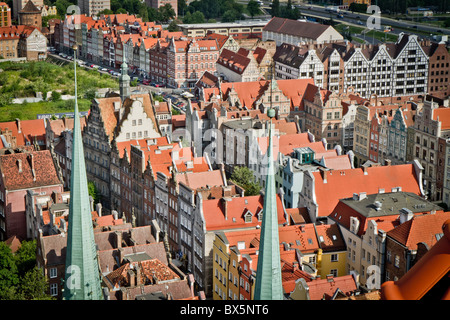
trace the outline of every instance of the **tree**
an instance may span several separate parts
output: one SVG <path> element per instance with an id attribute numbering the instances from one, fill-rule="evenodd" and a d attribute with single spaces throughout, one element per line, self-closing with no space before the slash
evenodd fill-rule
<path id="1" fill-rule="evenodd" d="M 30 270 L 28 270 L 21 280 L 19 288 L 19 292 L 17 294 L 16 299 L 27 300 L 53 300 L 55 299 L 46 293 L 48 289 L 48 279 L 44 275 L 42 271 L 36 266 Z"/>
<path id="2" fill-rule="evenodd" d="M 171 4 L 168 3 L 163 6 L 162 6 L 157 10 L 160 12 L 162 21 L 166 22 L 172 19 L 176 16 L 175 12 L 171 5 Z"/>
<path id="3" fill-rule="evenodd" d="M 247 167 L 241 166 L 243 167 L 235 166 L 233 172 L 230 179 L 240 186 L 245 189 L 245 196 L 247 196 L 258 195 L 261 189 L 260 185 L 256 182 L 252 171 Z"/>
<path id="4" fill-rule="evenodd" d="M 255 0 L 250 0 L 247 5 L 247 11 L 248 11 L 252 18 L 260 13 L 260 4 Z"/>
<path id="5" fill-rule="evenodd" d="M 36 250 L 37 248 L 35 239 L 32 241 L 23 241 L 20 247 L 14 255 L 19 276 L 23 277 L 28 271 L 32 270 L 36 263 Z"/>
<path id="6" fill-rule="evenodd" d="M 10 248 L 6 243 L 0 241 L 0 300 L 5 299 L 9 299 L 14 293 L 11 289 L 16 287 L 19 283 L 18 271 L 16 261 Z"/>
<path id="7" fill-rule="evenodd" d="M 177 5 L 178 13 L 179 15 L 184 16 L 184 15 L 187 10 L 188 6 L 186 2 L 186 0 L 178 0 Z"/>
<path id="8" fill-rule="evenodd" d="M 99 193 L 97 188 L 94 183 L 95 182 L 89 181 L 88 184 L 88 191 L 89 195 L 93 198 L 95 204 L 99 202 L 100 202 L 100 197 L 101 197 L 100 193 Z"/>
<path id="9" fill-rule="evenodd" d="M 237 18 L 237 16 L 234 10 L 227 10 L 222 16 L 222 22 L 232 22 L 236 20 Z"/>
<path id="10" fill-rule="evenodd" d="M 167 29 L 168 29 L 168 31 L 172 32 L 179 31 L 179 29 L 178 25 L 177 20 L 173 20 L 169 25 Z"/>
<path id="11" fill-rule="evenodd" d="M 191 17 L 192 21 L 191 23 L 197 23 L 195 24 L 204 23 L 206 22 L 204 14 L 200 11 L 197 11 L 193 13 Z"/>
<path id="12" fill-rule="evenodd" d="M 52 91 L 52 93 L 51 97 L 52 101 L 59 101 L 61 98 L 61 93 L 57 91 Z"/>
<path id="13" fill-rule="evenodd" d="M 279 0 L 273 0 L 271 7 L 271 13 L 272 17 L 280 17 L 280 4 Z"/>

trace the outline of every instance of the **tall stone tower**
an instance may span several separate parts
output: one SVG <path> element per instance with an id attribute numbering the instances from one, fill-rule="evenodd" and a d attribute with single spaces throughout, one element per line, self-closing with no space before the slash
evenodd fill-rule
<path id="1" fill-rule="evenodd" d="M 120 94 L 120 95 L 122 102 L 130 95 L 130 78 L 128 74 L 128 66 L 125 59 L 125 51 L 123 51 L 123 58 L 121 66 L 121 74 L 119 78 Z"/>
<path id="2" fill-rule="evenodd" d="M 255 288 L 254 295 L 255 300 L 283 300 L 283 292 L 281 272 L 280 250 L 278 224 L 277 199 L 275 184 L 275 176 L 273 148 L 272 125 L 272 120 L 270 120 L 269 137 L 269 144 L 267 152 L 268 165 L 264 199 L 264 203 L 261 230 L 259 253 L 257 267 Z M 272 119 L 275 115 L 275 110 L 271 107 L 267 112 L 268 116 Z"/>
<path id="3" fill-rule="evenodd" d="M 74 48 L 75 54 L 74 64 L 75 76 L 75 103 L 72 152 L 72 167 L 70 185 L 70 196 L 69 217 L 67 239 L 66 264 L 63 298 L 66 300 L 98 300 L 102 299 L 102 291 L 100 281 L 100 273 L 93 229 L 89 197 L 83 145 L 77 100 L 76 67 L 76 48 Z"/>

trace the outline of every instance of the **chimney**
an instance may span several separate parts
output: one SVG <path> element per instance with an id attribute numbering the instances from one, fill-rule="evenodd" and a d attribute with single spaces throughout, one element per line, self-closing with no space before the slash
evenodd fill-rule
<path id="1" fill-rule="evenodd" d="M 385 159 L 385 166 L 390 166 L 391 164 L 391 160 L 389 159 Z"/>
<path id="2" fill-rule="evenodd" d="M 90 206 L 90 210 L 91 212 L 94 211 L 94 200 L 92 196 L 89 196 Z"/>
<path id="3" fill-rule="evenodd" d="M 18 133 L 21 133 L 21 122 L 19 118 L 16 118 L 16 123 L 18 131 Z"/>
<path id="4" fill-rule="evenodd" d="M 122 231 L 116 231 L 115 234 L 116 244 L 116 246 L 119 250 L 122 246 Z"/>
<path id="5" fill-rule="evenodd" d="M 21 173 L 22 171 L 22 160 L 20 159 L 17 160 L 18 172 Z"/>
<path id="6" fill-rule="evenodd" d="M 231 201 L 231 198 L 227 198 L 223 197 L 222 199 L 224 215 L 226 221 L 228 218 L 228 202 Z"/>
<path id="7" fill-rule="evenodd" d="M 192 297 L 196 296 L 194 294 L 194 288 L 195 280 L 193 274 L 189 274 L 188 277 L 188 281 L 190 289 L 191 294 L 191 298 Z"/>
<path id="8" fill-rule="evenodd" d="M 319 168 L 321 172 L 324 184 L 325 183 L 327 183 L 328 170 L 322 169 L 324 168 Z"/>
<path id="9" fill-rule="evenodd" d="M 364 175 L 368 175 L 367 167 L 365 166 L 362 167 Z"/>
<path id="10" fill-rule="evenodd" d="M 406 208 L 402 208 L 400 211 L 400 218 L 399 216 L 400 224 L 401 224 L 410 220 L 414 217 L 414 215 L 412 211 Z"/>
<path id="11" fill-rule="evenodd" d="M 136 285 L 136 281 L 135 274 L 133 270 L 129 269 L 127 273 L 127 279 L 130 287 L 135 287 Z"/>
<path id="12" fill-rule="evenodd" d="M 113 219 L 116 220 L 118 219 L 118 212 L 115 210 L 112 211 Z"/>
<path id="13" fill-rule="evenodd" d="M 293 272 L 294 272 L 298 270 L 299 270 L 299 265 L 298 261 L 294 261 L 293 264 Z"/>
<path id="14" fill-rule="evenodd" d="M 30 153 L 28 156 L 29 161 L 31 170 L 33 177 L 33 181 L 36 181 L 36 175 L 34 163 L 34 157 L 33 153 Z"/>
<path id="15" fill-rule="evenodd" d="M 118 257 L 119 263 L 119 267 L 122 264 L 124 252 L 123 253 L 124 249 L 120 247 L 118 250 L 119 255 Z"/>
<path id="16" fill-rule="evenodd" d="M 102 215 L 102 205 L 101 203 L 97 203 L 96 205 L 96 209 L 99 217 L 103 216 Z"/>
<path id="17" fill-rule="evenodd" d="M 136 282 L 136 286 L 140 286 L 142 284 L 141 277 L 141 269 L 139 265 L 137 265 L 135 266 Z"/>

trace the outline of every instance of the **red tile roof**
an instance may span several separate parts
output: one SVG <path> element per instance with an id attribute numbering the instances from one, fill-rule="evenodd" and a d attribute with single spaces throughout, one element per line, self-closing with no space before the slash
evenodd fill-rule
<path id="1" fill-rule="evenodd" d="M 432 299 L 441 300 L 450 300 L 450 290 L 445 290 L 448 286 L 448 278 L 450 270 L 450 219 L 445 221 L 442 227 L 443 237 L 403 276 L 397 281 L 390 281 L 384 282 L 381 286 L 381 300 L 420 300 L 433 289 L 441 285 L 442 289 L 439 296 L 435 296 L 438 291 Z"/>
<path id="2" fill-rule="evenodd" d="M 385 166 L 372 167 L 366 168 L 367 174 L 364 174 L 364 168 L 340 170 L 330 170 L 325 173 L 327 178 L 325 183 L 323 177 L 324 173 L 320 172 L 311 172 L 315 179 L 314 186 L 315 196 L 318 206 L 318 216 L 329 216 L 338 203 L 340 199 L 352 197 L 354 193 L 365 192 L 368 194 L 373 194 L 378 193 L 380 188 L 390 191 L 392 188 L 401 187 L 403 192 L 411 192 L 421 196 L 419 183 L 416 177 L 415 170 L 413 164 L 403 164 L 405 165 Z"/>
<path id="3" fill-rule="evenodd" d="M 434 214 L 428 214 L 419 216 L 415 216 L 410 220 L 400 225 L 387 233 L 387 235 L 411 250 L 417 250 L 417 244 L 421 242 L 426 243 L 429 248 L 436 244 L 439 239 L 440 238 L 435 236 L 442 233 L 442 226 L 445 221 L 450 218 L 450 212 L 437 212 Z"/>
<path id="4" fill-rule="evenodd" d="M 321 299 L 330 300 L 338 289 L 348 296 L 357 290 L 356 283 L 352 275 L 346 275 L 344 276 L 336 277 L 332 277 L 329 279 L 317 279 L 307 283 L 309 290 L 309 294 L 310 300 L 323 300 Z"/>
<path id="5" fill-rule="evenodd" d="M 208 186 L 206 185 L 213 186 L 221 186 L 226 184 L 221 170 L 211 170 L 213 171 L 195 172 L 184 172 L 176 174 L 176 180 L 178 183 L 182 183 L 194 190 L 200 188 Z"/>
<path id="6" fill-rule="evenodd" d="M 203 200 L 203 213 L 205 221 L 205 226 L 207 231 L 221 230 L 243 228 L 253 228 L 262 223 L 258 219 L 258 213 L 262 211 L 263 205 L 263 195 L 257 195 L 255 196 L 238 197 L 228 198 L 231 200 L 227 202 L 227 210 L 225 210 L 224 204 L 224 200 L 220 199 Z M 279 224 L 286 222 L 283 207 L 280 197 L 277 196 L 278 220 Z M 252 215 L 252 221 L 246 223 L 244 215 L 249 211 Z M 226 211 L 227 217 L 224 216 Z"/>
<path id="7" fill-rule="evenodd" d="M 433 120 L 439 120 L 441 123 L 441 130 L 446 130 L 450 129 L 450 108 L 438 108 L 433 110 Z"/>
<path id="8" fill-rule="evenodd" d="M 32 188 L 55 185 L 62 185 L 62 183 L 59 179 L 50 151 L 47 150 L 22 153 L 19 153 L 0 155 L 0 170 L 3 176 L 3 182 L 7 190 L 12 190 Z"/>

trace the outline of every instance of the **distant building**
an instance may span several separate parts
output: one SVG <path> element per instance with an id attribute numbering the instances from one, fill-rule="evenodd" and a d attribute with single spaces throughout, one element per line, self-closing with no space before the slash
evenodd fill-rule
<path id="1" fill-rule="evenodd" d="M 39 30 L 41 30 L 42 26 L 42 20 L 41 9 L 38 8 L 33 2 L 34 1 L 29 0 L 23 8 L 18 12 L 19 20 L 19 24 L 21 25 L 32 26 L 38 29 Z"/>
<path id="2" fill-rule="evenodd" d="M 254 20 L 248 20 L 236 22 L 224 23 L 216 23 L 194 24 L 182 24 L 178 25 L 181 31 L 186 35 L 192 37 L 203 37 L 208 35 L 208 33 L 215 33 L 228 36 L 231 35 L 236 40 L 249 37 L 262 38 L 262 30 L 266 25 L 268 21 L 261 21 L 256 19 Z"/>
<path id="3" fill-rule="evenodd" d="M 7 27 L 11 26 L 11 9 L 8 5 L 8 4 L 4 2 L 0 2 L 0 27 Z"/>
<path id="4" fill-rule="evenodd" d="M 311 22 L 299 21 L 276 17 L 273 17 L 263 29 L 263 34 L 262 41 L 271 40 L 275 40 L 277 47 L 284 43 L 292 44 L 298 46 L 298 45 L 331 42 L 344 41 L 343 36 L 331 26 Z"/>
<path id="5" fill-rule="evenodd" d="M 87 16 L 94 17 L 98 15 L 101 12 L 108 9 L 111 9 L 111 5 L 110 0 L 99 0 L 95 1 L 91 0 L 79 0 L 78 5 L 80 9 L 80 13 L 82 14 L 86 14 Z"/>
<path id="6" fill-rule="evenodd" d="M 178 15 L 178 1 L 176 0 L 145 0 L 145 4 L 150 7 L 156 9 L 157 9 L 166 5 L 166 4 L 170 4 L 175 13 L 176 18 Z"/>
<path id="7" fill-rule="evenodd" d="M 19 13 L 26 5 L 29 1 L 32 1 L 35 7 L 36 6 L 38 8 L 42 8 L 44 5 L 44 0 L 13 0 L 13 19 L 19 19 Z"/>

